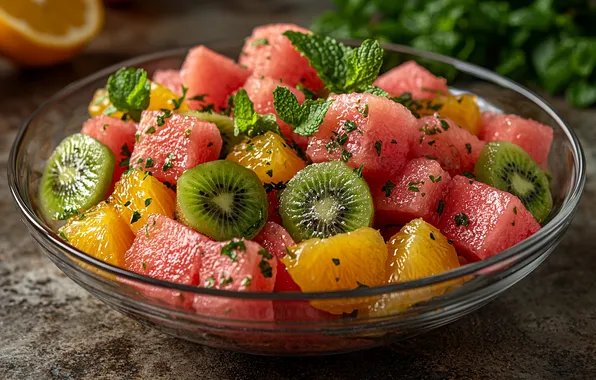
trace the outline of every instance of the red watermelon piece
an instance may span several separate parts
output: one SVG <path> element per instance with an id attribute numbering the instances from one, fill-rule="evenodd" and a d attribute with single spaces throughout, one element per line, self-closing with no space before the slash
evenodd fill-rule
<path id="1" fill-rule="evenodd" d="M 242 86 L 251 73 L 250 71 L 238 65 L 231 59 L 213 51 L 202 45 L 200 45 L 190 50 L 181 69 L 180 74 L 183 84 L 188 88 L 187 99 L 197 96 L 204 96 L 203 100 L 188 100 L 189 107 L 192 109 L 202 109 L 212 104 L 215 110 L 218 111 L 228 106 L 228 99 L 231 94 Z"/>
<path id="2" fill-rule="evenodd" d="M 452 240 L 459 254 L 463 255 L 470 261 L 482 260 L 492 256 L 520 242 L 539 230 L 540 226 L 518 198 L 511 194 L 463 176 L 457 176 L 452 179 L 449 192 L 445 198 L 443 211 L 437 226 L 446 237 Z"/>
<path id="3" fill-rule="evenodd" d="M 117 182 L 120 178 L 123 172 L 127 170 L 129 165 L 128 162 L 135 145 L 135 136 L 137 129 L 136 124 L 124 121 L 120 119 L 104 115 L 100 115 L 86 121 L 83 125 L 81 133 L 85 134 L 96 139 L 110 148 L 114 154 L 117 160 L 113 178 L 113 183 Z"/>
<path id="4" fill-rule="evenodd" d="M 500 114 L 492 112 L 484 112 L 482 115 L 482 129 L 479 137 L 487 142 L 498 141 L 509 141 L 523 148 L 537 163 L 541 165 L 547 161 L 553 138 L 553 129 L 536 121 L 509 114 Z"/>
<path id="5" fill-rule="evenodd" d="M 183 172 L 202 163 L 218 159 L 222 145 L 221 135 L 215 124 L 204 121 L 194 117 L 172 114 L 169 118 L 165 118 L 162 126 L 158 126 L 158 117 L 165 115 L 160 111 L 143 111 L 138 130 L 138 139 L 130 160 L 132 166 L 141 168 L 150 172 L 160 181 L 175 184 Z"/>
<path id="6" fill-rule="evenodd" d="M 277 273 L 275 287 L 275 292 L 301 292 L 300 287 L 296 284 L 287 271 L 285 265 L 279 260 L 286 255 L 286 248 L 295 245 L 294 241 L 286 230 L 279 224 L 272 222 L 267 222 L 263 228 L 253 240 L 258 243 L 269 251 L 277 259 Z M 306 301 L 273 301 L 273 307 L 275 315 L 275 320 L 290 320 L 294 321 L 303 320 L 318 320 L 322 319 L 333 318 L 332 315 L 314 308 Z"/>
<path id="7" fill-rule="evenodd" d="M 247 38 L 239 58 L 239 63 L 251 69 L 256 77 L 262 76 L 274 79 L 292 87 L 301 84 L 315 92 L 323 87 L 323 83 L 319 78 L 316 71 L 311 67 L 307 58 L 303 57 L 282 33 L 289 30 L 306 33 L 312 32 L 293 24 L 270 24 L 254 28 L 251 36 Z"/>
<path id="8" fill-rule="evenodd" d="M 363 176 L 368 179 L 382 179 L 396 177 L 401 171 L 406 162 L 417 119 L 404 106 L 386 98 L 370 94 L 343 94 L 335 97 L 318 131 L 310 138 L 308 147 L 306 152 L 314 162 L 323 162 L 333 160 L 345 160 L 350 167 L 357 168 L 363 166 Z M 344 142 L 341 136 L 347 134 L 347 138 Z"/>
<path id="9" fill-rule="evenodd" d="M 179 70 L 157 70 L 153 75 L 153 82 L 157 83 L 166 87 L 175 94 L 181 96 L 183 91 L 182 90 L 182 81 L 181 76 Z"/>
<path id="10" fill-rule="evenodd" d="M 413 140 L 411 153 L 411 157 L 423 157 L 435 159 L 440 163 L 441 167 L 449 172 L 451 176 L 457 175 L 466 172 L 473 172 L 475 164 L 482 149 L 485 143 L 470 133 L 465 129 L 458 126 L 452 121 L 446 118 L 439 118 L 438 115 L 424 117 L 418 120 L 418 134 Z"/>
<path id="11" fill-rule="evenodd" d="M 446 79 L 437 77 L 424 68 L 413 61 L 408 61 L 379 76 L 373 84 L 386 91 L 393 96 L 398 96 L 404 93 L 411 93 L 413 99 L 430 99 L 440 94 L 445 95 L 450 93 L 446 83 Z"/>
<path id="12" fill-rule="evenodd" d="M 416 158 L 407 163 L 403 171 L 394 181 L 395 187 L 391 189 L 385 187 L 386 191 L 382 188 L 385 184 L 370 185 L 375 205 L 375 221 L 377 225 L 403 225 L 416 218 L 422 218 L 430 224 L 436 225 L 438 219 L 437 208 L 440 200 L 444 198 L 451 180 L 449 173 L 443 170 L 437 161 L 424 158 Z"/>
<path id="13" fill-rule="evenodd" d="M 282 223 L 281 217 L 279 213 L 279 202 L 280 204 L 279 195 L 279 190 L 272 190 L 267 193 L 267 197 L 269 205 L 268 210 L 268 221 L 273 222 L 280 224 Z"/>
<path id="14" fill-rule="evenodd" d="M 201 286 L 220 289 L 239 291 L 272 292 L 275 284 L 277 271 L 277 260 L 266 250 L 255 242 L 243 240 L 234 240 L 229 242 L 213 242 L 206 247 L 202 261 L 201 276 Z M 193 305 L 198 314 L 214 317 L 248 320 L 273 320 L 273 310 L 271 301 L 245 300 L 218 297 L 196 295 Z"/>
<path id="15" fill-rule="evenodd" d="M 296 97 L 300 104 L 304 103 L 305 98 L 302 92 L 292 87 L 287 86 L 277 80 L 265 77 L 250 76 L 243 86 L 252 102 L 253 102 L 255 111 L 262 115 L 271 113 L 276 115 L 277 122 L 284 136 L 289 139 L 306 144 L 308 139 L 307 137 L 294 134 L 292 127 L 283 122 L 277 115 L 274 106 L 274 102 L 273 93 L 277 86 L 282 86 L 288 88 Z"/>
<path id="16" fill-rule="evenodd" d="M 200 285 L 200 273 L 202 262 L 203 247 L 211 240 L 207 237 L 165 216 L 158 214 L 151 214 L 146 225 L 136 237 L 131 247 L 125 254 L 125 269 L 144 275 L 162 280 L 188 285 Z M 137 288 L 146 295 L 160 299 L 170 304 L 190 307 L 194 299 L 180 292 L 126 281 Z"/>

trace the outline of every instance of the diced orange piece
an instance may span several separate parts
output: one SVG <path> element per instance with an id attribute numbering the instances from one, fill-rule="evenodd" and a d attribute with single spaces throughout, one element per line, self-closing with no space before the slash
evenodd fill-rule
<path id="1" fill-rule="evenodd" d="M 385 282 L 394 283 L 408 281 L 439 274 L 460 266 L 456 251 L 440 231 L 419 217 L 413 220 L 407 224 L 387 242 L 388 255 L 385 267 Z M 385 295 L 375 304 L 368 311 L 371 316 L 387 315 L 404 310 L 416 303 L 425 301 L 442 294 L 455 283 L 433 285 L 425 288 L 389 294 Z"/>
<path id="2" fill-rule="evenodd" d="M 285 141 L 281 136 L 273 132 L 268 132 L 263 135 L 255 137 L 235 146 L 226 159 L 236 162 L 252 170 L 256 173 L 263 183 L 270 183 L 287 182 L 299 171 L 307 165 Z"/>
<path id="3" fill-rule="evenodd" d="M 70 218 L 64 226 L 59 230 L 60 236 L 73 246 L 86 253 L 98 259 L 115 266 L 124 267 L 124 257 L 125 253 L 131 246 L 134 239 L 134 235 L 112 204 L 103 201 L 82 214 L 76 215 Z"/>
<path id="4" fill-rule="evenodd" d="M 481 126 L 481 113 L 476 101 L 476 96 L 467 94 L 456 96 L 437 96 L 424 105 L 426 107 L 418 111 L 421 115 L 432 115 L 437 111 L 442 118 L 448 118 L 472 134 L 477 136 L 480 132 Z"/>
<path id="5" fill-rule="evenodd" d="M 315 238 L 304 241 L 297 245 L 288 248 L 290 253 L 280 260 L 286 265 L 288 273 L 304 292 L 332 291 L 377 286 L 385 284 L 385 265 L 387 258 L 387 248 L 381 235 L 377 230 L 367 227 L 363 227 L 354 231 L 337 235 L 323 239 Z M 367 306 L 376 300 L 370 297 L 349 299 L 338 301 L 311 301 L 312 306 L 333 314 L 350 313 L 356 309 Z"/>
<path id="6" fill-rule="evenodd" d="M 148 173 L 138 170 L 132 170 L 131 172 L 123 175 L 120 181 L 115 184 L 114 191 L 110 199 L 122 217 L 129 225 L 131 230 L 136 234 L 138 230 L 146 224 L 148 216 L 153 213 L 164 215 L 170 218 L 174 218 L 176 197 L 174 192 Z"/>

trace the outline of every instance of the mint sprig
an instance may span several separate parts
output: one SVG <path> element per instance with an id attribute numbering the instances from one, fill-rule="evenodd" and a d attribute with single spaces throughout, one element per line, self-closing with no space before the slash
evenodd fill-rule
<path id="1" fill-rule="evenodd" d="M 234 97 L 234 105 L 233 109 L 234 115 L 234 135 L 237 136 L 243 134 L 249 137 L 253 137 L 272 131 L 281 135 L 281 131 L 278 125 L 277 126 L 275 115 L 271 114 L 260 116 L 255 112 L 253 103 L 250 99 L 245 89 L 240 89 Z"/>
<path id="2" fill-rule="evenodd" d="M 301 106 L 296 97 L 287 87 L 277 86 L 273 93 L 274 97 L 274 106 L 277 113 L 281 120 L 295 128 L 292 132 L 304 136 L 310 136 L 316 132 L 323 121 L 326 114 L 333 100 L 329 100 L 319 99 L 315 100 L 307 99 Z"/>
<path id="3" fill-rule="evenodd" d="M 129 115 L 134 120 L 138 122 L 142 111 L 148 107 L 150 102 L 150 83 L 147 77 L 147 73 L 144 69 L 126 68 L 122 68 L 108 78 L 107 85 L 108 95 L 111 103 L 117 110 Z"/>
<path id="4" fill-rule="evenodd" d="M 308 59 L 310 64 L 317 72 L 320 78 L 324 83 L 326 88 L 335 93 L 363 92 L 370 87 L 378 75 L 383 61 L 383 51 L 378 41 L 369 39 L 364 41 L 358 49 L 352 49 L 329 37 L 316 34 L 309 34 L 293 31 L 285 31 L 284 34 L 298 51 Z"/>

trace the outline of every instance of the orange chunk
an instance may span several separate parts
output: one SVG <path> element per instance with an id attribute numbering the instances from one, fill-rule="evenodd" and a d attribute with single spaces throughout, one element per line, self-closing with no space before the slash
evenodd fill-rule
<path id="1" fill-rule="evenodd" d="M 63 227 L 59 231 L 60 236 L 73 246 L 86 253 L 98 259 L 110 264 L 121 267 L 124 267 L 124 257 L 125 253 L 131 246 L 134 239 L 134 235 L 112 204 L 104 201 L 88 210 L 84 213 L 71 217 Z"/>
<path id="2" fill-rule="evenodd" d="M 394 283 L 408 281 L 439 274 L 460 266 L 458 257 L 454 248 L 440 231 L 419 217 L 409 222 L 387 242 L 388 255 L 385 267 L 384 279 L 389 283 Z M 369 314 L 376 316 L 387 315 L 404 310 L 416 303 L 422 302 L 445 293 L 454 283 L 447 284 L 443 283 L 420 289 L 385 295 L 369 309 Z"/>
<path id="3" fill-rule="evenodd" d="M 437 111 L 441 117 L 451 119 L 458 125 L 467 130 L 474 135 L 479 135 L 481 127 L 481 113 L 476 101 L 476 96 L 466 94 L 456 96 L 438 96 L 429 101 L 424 108 L 418 111 L 421 115 L 431 115 Z"/>
<path id="4" fill-rule="evenodd" d="M 322 239 L 316 238 L 307 240 L 289 248 L 289 254 L 280 260 L 287 266 L 287 271 L 303 292 L 312 292 L 342 290 L 366 287 L 378 286 L 385 283 L 385 265 L 387 258 L 387 248 L 381 235 L 377 230 L 367 227 L 363 227 L 354 231 Z M 350 313 L 356 309 L 366 306 L 374 301 L 371 297 L 340 300 L 318 301 L 311 301 L 312 306 L 333 314 Z"/>
<path id="5" fill-rule="evenodd" d="M 136 234 L 147 222 L 148 216 L 153 213 L 164 215 L 170 218 L 174 218 L 176 197 L 174 192 L 148 173 L 138 170 L 133 170 L 127 174 L 125 172 L 120 181 L 115 184 L 114 191 L 110 199 L 122 217 L 129 225 L 131 230 Z"/>
<path id="6" fill-rule="evenodd" d="M 234 161 L 252 170 L 256 173 L 263 183 L 270 183 L 287 182 L 299 171 L 307 165 L 285 141 L 281 136 L 273 132 L 268 132 L 263 135 L 257 136 L 235 146 L 225 159 Z"/>

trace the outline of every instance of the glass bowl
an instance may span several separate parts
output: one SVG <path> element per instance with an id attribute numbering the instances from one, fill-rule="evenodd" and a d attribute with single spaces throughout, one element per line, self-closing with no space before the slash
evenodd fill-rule
<path id="1" fill-rule="evenodd" d="M 344 291 L 312 293 L 275 293 L 237 292 L 180 285 L 143 276 L 102 262 L 69 245 L 54 232 L 58 225 L 44 218 L 38 203 L 38 187 L 44 165 L 53 150 L 63 138 L 80 130 L 82 122 L 88 118 L 87 107 L 95 89 L 104 86 L 109 75 L 123 66 L 142 67 L 151 75 L 157 69 L 178 69 L 188 50 L 178 49 L 139 57 L 108 68 L 66 87 L 41 106 L 22 127 L 13 145 L 8 166 L 9 187 L 27 228 L 49 258 L 68 276 L 95 296 L 119 312 L 171 335 L 205 345 L 256 354 L 297 355 L 336 353 L 367 348 L 416 335 L 451 322 L 479 308 L 529 274 L 554 250 L 568 227 L 577 208 L 585 180 L 585 161 L 578 139 L 552 108 L 539 97 L 516 83 L 482 68 L 450 58 L 397 45 L 384 45 L 387 52 L 385 70 L 411 58 L 431 68 L 456 75 L 451 87 L 454 92 L 471 92 L 478 95 L 481 107 L 533 118 L 554 128 L 554 139 L 548 162 L 554 203 L 550 218 L 539 232 L 519 244 L 484 261 L 473 263 L 439 275 L 397 284 Z M 308 302 L 374 302 L 381 298 L 388 300 L 407 300 L 408 307 L 393 307 L 383 315 L 370 315 L 364 312 L 335 317 L 314 310 Z M 236 58 L 242 47 L 238 44 L 219 44 L 211 48 Z M 190 305 L 193 301 L 208 305 L 207 312 L 196 312 Z"/>

